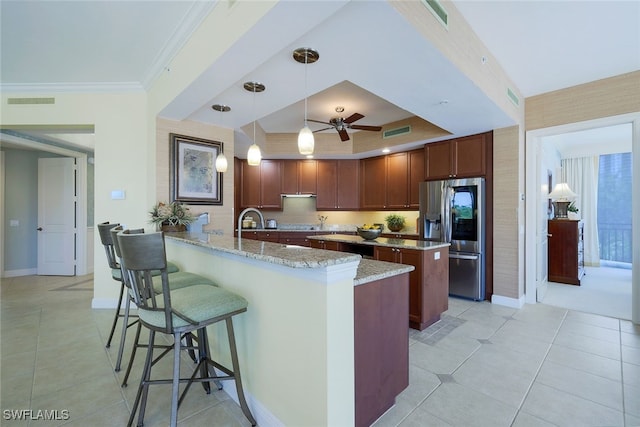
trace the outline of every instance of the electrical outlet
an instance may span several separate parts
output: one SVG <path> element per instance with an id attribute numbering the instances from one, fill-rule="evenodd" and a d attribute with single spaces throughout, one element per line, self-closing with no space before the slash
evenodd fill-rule
<path id="1" fill-rule="evenodd" d="M 435 253 L 434 251 L 434 260 L 439 260 L 440 258 L 440 251 L 436 251 Z"/>
<path id="2" fill-rule="evenodd" d="M 9 221 L 9 223 L 10 227 L 18 227 L 19 225 L 19 220 L 13 219 Z"/>

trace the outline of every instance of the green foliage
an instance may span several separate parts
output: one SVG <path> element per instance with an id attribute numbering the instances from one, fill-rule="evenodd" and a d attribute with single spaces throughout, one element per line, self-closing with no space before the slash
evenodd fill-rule
<path id="1" fill-rule="evenodd" d="M 150 212 L 150 222 L 157 225 L 168 224 L 173 226 L 178 225 L 188 225 L 197 219 L 189 213 L 189 208 L 179 202 L 174 201 L 168 204 L 160 202 L 153 206 Z"/>

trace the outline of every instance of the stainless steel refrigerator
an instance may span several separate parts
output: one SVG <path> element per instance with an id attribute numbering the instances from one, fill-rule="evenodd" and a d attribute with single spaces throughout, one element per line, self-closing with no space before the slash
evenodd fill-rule
<path id="1" fill-rule="evenodd" d="M 465 178 L 423 182 L 420 186 L 420 200 L 419 235 L 426 240 L 446 242 L 451 243 L 449 258 L 449 294 L 475 300 L 483 300 L 485 296 L 485 185 L 484 178 Z"/>

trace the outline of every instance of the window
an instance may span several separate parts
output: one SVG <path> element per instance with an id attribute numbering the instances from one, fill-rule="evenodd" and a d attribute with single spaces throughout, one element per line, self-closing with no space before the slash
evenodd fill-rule
<path id="1" fill-rule="evenodd" d="M 632 263 L 631 201 L 632 189 L 632 153 L 618 153 L 600 156 L 599 163 L 598 190 L 598 234 L 600 245 L 600 259 L 605 263 L 615 265 L 619 263 Z"/>

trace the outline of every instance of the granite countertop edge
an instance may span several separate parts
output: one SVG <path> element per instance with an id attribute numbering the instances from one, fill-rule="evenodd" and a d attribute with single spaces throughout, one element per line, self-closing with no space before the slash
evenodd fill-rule
<path id="1" fill-rule="evenodd" d="M 287 245 L 279 243 L 266 242 L 248 239 L 238 239 L 233 237 L 191 232 L 174 232 L 165 234 L 165 238 L 204 248 L 254 259 L 274 264 L 282 265 L 294 268 L 318 268 L 358 261 L 362 256 L 355 254 L 333 251 L 315 250 L 310 248 Z"/>
<path id="2" fill-rule="evenodd" d="M 391 277 L 413 271 L 416 267 L 409 265 L 381 261 L 371 260 L 366 258 L 361 260 L 358 266 L 357 274 L 354 280 L 354 285 L 356 286 Z"/>
<path id="3" fill-rule="evenodd" d="M 373 240 L 368 240 L 356 235 L 333 234 L 329 235 L 307 236 L 309 239 L 316 240 L 325 240 L 346 243 L 374 246 L 382 246 L 420 250 L 432 250 L 451 246 L 450 243 L 425 241 L 417 240 L 380 237 Z"/>

